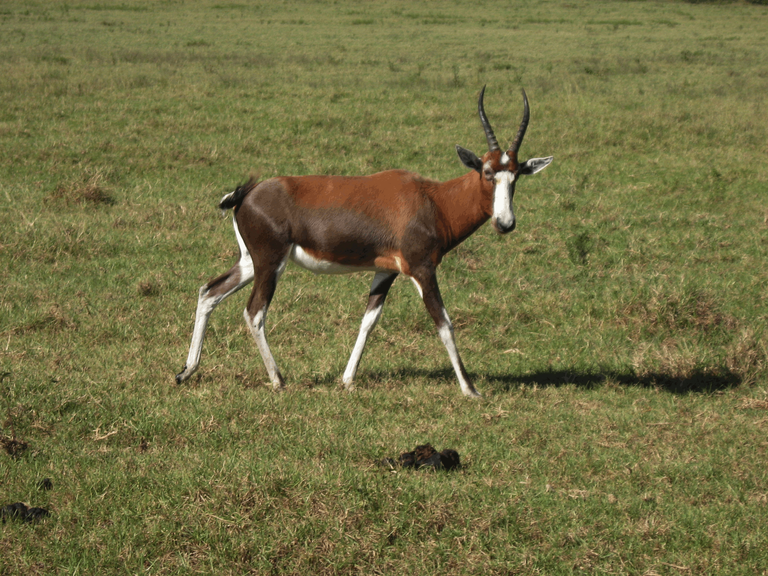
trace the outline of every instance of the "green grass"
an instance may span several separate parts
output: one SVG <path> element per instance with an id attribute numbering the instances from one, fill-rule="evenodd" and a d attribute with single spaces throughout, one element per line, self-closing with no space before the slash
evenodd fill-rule
<path id="1" fill-rule="evenodd" d="M 51 509 L 51 517 L 36 525 L 5 523 L 0 534 L 0 574 L 376 574 L 767 573 L 768 543 L 766 287 L 768 283 L 768 162 L 768 7 L 749 3 L 615 2 L 416 3 L 408 2 L 39 2 L 5 1 L 0 10 L 0 440 L 27 443 L 21 455 L 0 452 L 0 505 L 18 501 Z M 182 387 L 172 381 L 186 358 L 199 285 L 233 264 L 238 254 L 229 219 L 221 218 L 215 203 L 249 174 L 362 174 L 395 167 L 446 180 L 463 173 L 454 144 L 482 153 L 485 143 L 476 113 L 477 92 L 485 83 L 487 113 L 503 146 L 513 138 L 521 111 L 520 86 L 527 90 L 533 113 L 521 156 L 556 156 L 548 170 L 519 184 L 516 196 L 517 232 L 501 238 L 487 225 L 445 259 L 438 275 L 462 356 L 484 399 L 476 403 L 462 398 L 442 343 L 409 281 L 397 280 L 359 368 L 356 393 L 344 394 L 338 386 L 364 310 L 370 275 L 319 277 L 289 266 L 270 311 L 269 338 L 289 391 L 276 395 L 241 316 L 246 290 L 220 307 L 212 318 L 199 373 Z M 465 465 L 456 473 L 389 472 L 374 464 L 426 442 L 458 450 Z M 52 478 L 53 490 L 38 490 L 41 478 Z"/>

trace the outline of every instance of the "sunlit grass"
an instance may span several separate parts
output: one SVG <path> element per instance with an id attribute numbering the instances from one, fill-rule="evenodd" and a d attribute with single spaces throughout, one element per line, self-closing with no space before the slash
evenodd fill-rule
<path id="1" fill-rule="evenodd" d="M 475 12 L 462 3 L 328 3 L 20 2 L 0 6 L 0 393 L 0 435 L 27 444 L 20 454 L 0 453 L 0 505 L 18 501 L 49 508 L 53 516 L 38 525 L 5 524 L 0 542 L 0 573 L 409 573 L 763 573 L 766 564 L 765 472 L 767 223 L 766 192 L 766 8 L 757 5 L 624 2 L 490 4 Z M 521 113 L 520 86 L 531 99 L 532 121 L 521 152 L 524 157 L 555 155 L 552 167 L 519 185 L 516 198 L 517 231 L 502 238 L 486 226 L 446 258 L 438 274 L 465 364 L 485 399 L 465 401 L 432 323 L 409 281 L 397 280 L 362 361 L 354 395 L 337 388 L 365 307 L 369 275 L 322 277 L 291 267 L 281 280 L 268 320 L 269 339 L 289 388 L 276 396 L 241 316 L 247 289 L 220 307 L 212 318 L 199 373 L 182 387 L 172 381 L 186 357 L 199 285 L 230 267 L 238 255 L 229 218 L 221 218 L 215 202 L 250 174 L 364 174 L 397 166 L 441 180 L 462 174 L 454 144 L 481 152 L 485 143 L 476 114 L 476 93 L 487 83 L 486 109 L 503 146 L 513 137 Z M 458 450 L 465 466 L 457 473 L 393 473 L 374 464 L 426 442 Z M 42 478 L 52 479 L 52 491 L 37 489 Z"/>

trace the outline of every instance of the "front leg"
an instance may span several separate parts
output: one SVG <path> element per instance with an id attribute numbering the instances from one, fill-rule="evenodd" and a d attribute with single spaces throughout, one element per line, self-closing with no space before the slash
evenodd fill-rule
<path id="1" fill-rule="evenodd" d="M 361 325 L 357 340 L 343 376 L 342 382 L 347 391 L 351 391 L 355 388 L 353 383 L 359 363 L 361 359 L 368 336 L 379 320 L 387 294 L 398 273 L 377 272 L 371 286 L 368 303 Z"/>
<path id="2" fill-rule="evenodd" d="M 419 277 L 412 277 L 428 311 L 436 325 L 441 339 L 448 352 L 452 364 L 460 384 L 461 390 L 465 396 L 476 398 L 482 397 L 471 382 L 461 359 L 456 346 L 453 327 L 442 300 L 434 270 L 430 270 Z"/>

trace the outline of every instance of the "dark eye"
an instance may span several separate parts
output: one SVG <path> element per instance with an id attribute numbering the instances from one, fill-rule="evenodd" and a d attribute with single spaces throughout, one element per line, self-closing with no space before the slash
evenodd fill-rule
<path id="1" fill-rule="evenodd" d="M 489 181 L 493 180 L 495 175 L 494 171 L 490 168 L 485 168 L 484 170 L 484 174 L 485 178 Z"/>

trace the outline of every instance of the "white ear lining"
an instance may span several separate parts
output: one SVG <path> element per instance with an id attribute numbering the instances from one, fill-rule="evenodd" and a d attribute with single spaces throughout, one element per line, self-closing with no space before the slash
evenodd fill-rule
<path id="1" fill-rule="evenodd" d="M 523 163 L 521 167 L 520 173 L 523 175 L 531 175 L 535 174 L 539 172 L 548 166 L 553 160 L 553 156 L 543 158 L 536 158 L 530 159 Z"/>

